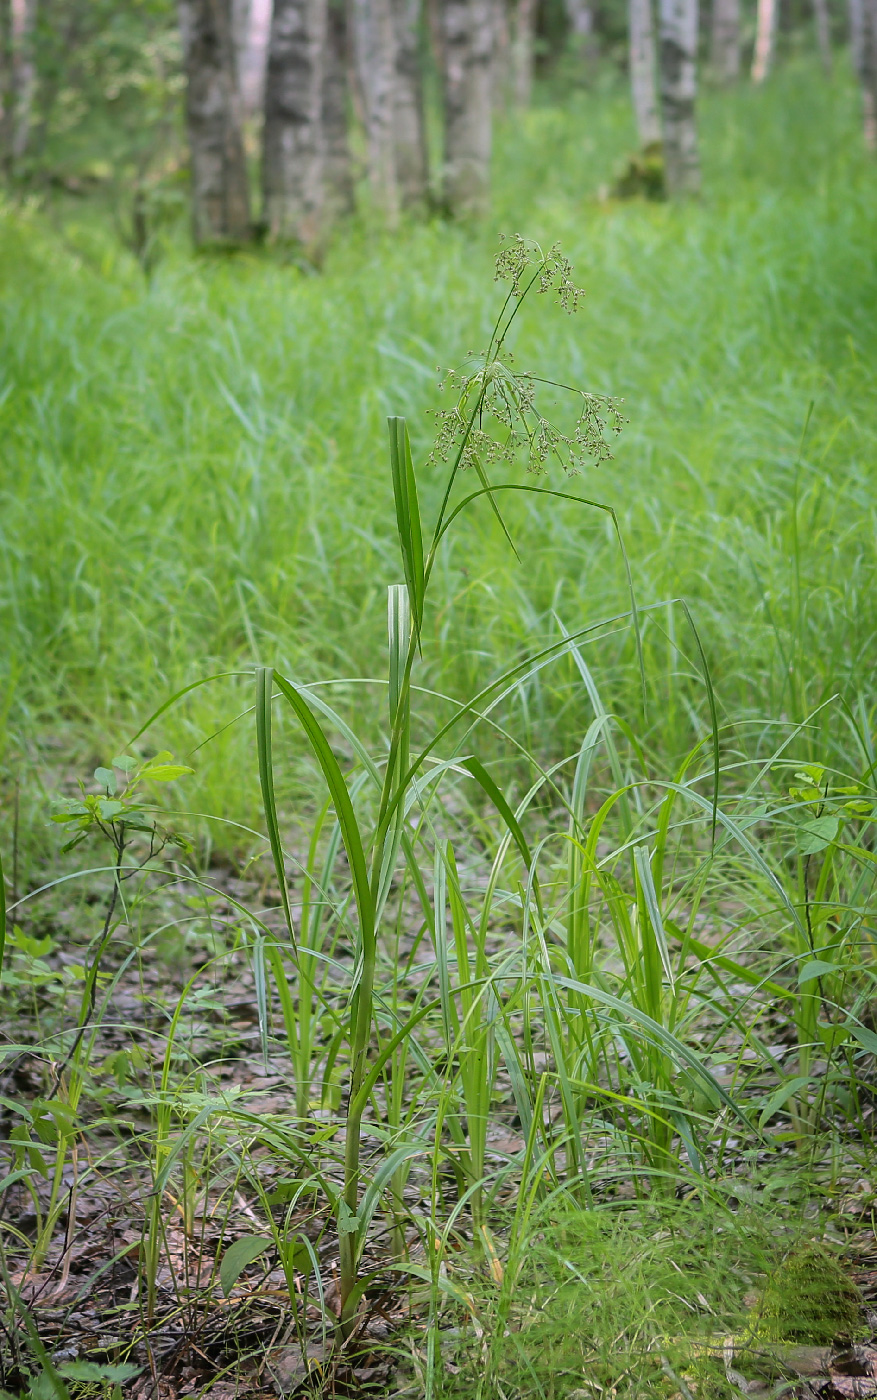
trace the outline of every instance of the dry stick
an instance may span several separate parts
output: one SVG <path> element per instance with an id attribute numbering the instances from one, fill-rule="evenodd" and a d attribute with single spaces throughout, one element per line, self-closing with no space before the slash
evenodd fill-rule
<path id="1" fill-rule="evenodd" d="M 73 1235 L 78 1197 L 78 1145 L 74 1144 L 71 1155 L 73 1175 L 73 1180 L 69 1191 L 67 1219 L 64 1247 L 62 1255 L 63 1262 L 60 1280 L 52 1295 L 56 1298 L 62 1294 L 68 1282 L 72 1256 Z"/>
<path id="2" fill-rule="evenodd" d="M 100 941 L 90 972 L 91 984 L 89 990 L 88 1006 L 69 1051 L 55 1074 L 49 1097 L 54 1098 L 58 1091 L 62 1077 L 78 1048 L 93 1015 L 96 1002 L 97 973 L 100 960 L 109 938 L 111 924 L 119 895 L 123 855 L 126 843 L 124 825 L 122 823 L 116 847 L 116 861 L 113 873 L 113 884 Z"/>

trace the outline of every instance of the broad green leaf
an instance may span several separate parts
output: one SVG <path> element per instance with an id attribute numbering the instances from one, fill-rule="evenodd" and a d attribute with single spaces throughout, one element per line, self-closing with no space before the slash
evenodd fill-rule
<path id="1" fill-rule="evenodd" d="M 281 1245 L 281 1252 L 286 1268 L 302 1274 L 308 1273 L 312 1264 L 311 1252 L 305 1239 L 300 1237 Z"/>
<path id="2" fill-rule="evenodd" d="M 391 469 L 396 511 L 396 517 L 404 570 L 417 636 L 421 631 L 425 590 L 422 533 L 418 497 L 407 427 L 404 417 L 388 417 Z"/>
<path id="3" fill-rule="evenodd" d="M 810 1076 L 795 1076 L 780 1086 L 768 1099 L 759 1117 L 759 1128 L 763 1129 L 768 1122 L 790 1098 L 811 1082 Z"/>
<path id="4" fill-rule="evenodd" d="M 838 1046 L 848 1041 L 851 1031 L 849 1024 L 845 1023 L 830 1023 L 822 1021 L 817 1021 L 816 1030 L 821 1042 L 828 1052 L 832 1053 Z"/>
<path id="5" fill-rule="evenodd" d="M 675 980 L 664 928 L 659 901 L 652 874 L 648 848 L 639 843 L 634 849 L 634 857 L 636 869 L 663 969 L 672 988 L 675 984 Z"/>
<path id="6" fill-rule="evenodd" d="M 867 1052 L 877 1055 L 877 1034 L 867 1028 L 852 1020 L 848 1020 L 846 1024 L 852 1035 Z"/>
<path id="7" fill-rule="evenodd" d="M 220 1283 L 225 1297 L 229 1296 L 233 1288 L 246 1268 L 257 1258 L 273 1245 L 273 1241 L 267 1236 L 247 1235 L 234 1242 L 225 1252 L 220 1268 Z"/>
<path id="8" fill-rule="evenodd" d="M 802 986 L 816 979 L 842 970 L 839 965 L 818 959 L 807 962 L 801 967 L 798 977 L 798 985 Z"/>
<path id="9" fill-rule="evenodd" d="M 342 838 L 350 866 L 364 949 L 368 956 L 374 944 L 374 907 L 369 884 L 368 871 L 362 839 L 350 796 L 342 771 L 327 739 L 300 690 L 294 683 L 274 673 L 274 682 L 294 711 L 310 743 L 330 792 L 342 834 Z"/>
<path id="10" fill-rule="evenodd" d="M 353 1213 L 342 1195 L 338 1201 L 338 1228 L 339 1234 L 353 1234 L 358 1230 L 360 1222 L 359 1216 Z"/>
<path id="11" fill-rule="evenodd" d="M 141 775 L 144 780 L 159 782 L 170 782 L 193 773 L 194 769 L 189 766 L 180 764 L 158 764 L 146 766 Z"/>
<path id="12" fill-rule="evenodd" d="M 60 1374 L 67 1378 L 87 1382 L 97 1382 L 122 1383 L 140 1374 L 143 1368 L 135 1365 L 123 1363 L 112 1365 L 78 1360 L 66 1363 L 60 1367 Z"/>
<path id="13" fill-rule="evenodd" d="M 796 833 L 796 843 L 800 852 L 805 855 L 815 854 L 823 850 L 833 842 L 837 837 L 840 825 L 840 817 L 836 815 L 826 815 L 801 824 Z"/>
<path id="14" fill-rule="evenodd" d="M 5 949 L 7 916 L 6 907 L 6 902 L 5 879 L 2 862 L 2 856 L 0 856 L 0 981 L 2 981 L 2 976 L 3 958 Z"/>
<path id="15" fill-rule="evenodd" d="M 274 674 L 273 669 L 260 667 L 256 672 L 257 694 L 255 709 L 256 718 L 257 748 L 261 789 L 270 845 L 290 940 L 294 949 L 296 945 L 283 851 L 277 815 L 273 775 L 272 740 L 272 713 L 271 709 Z"/>
<path id="16" fill-rule="evenodd" d="M 461 760 L 461 766 L 466 769 L 479 784 L 502 818 L 513 838 L 528 872 L 532 869 L 532 858 L 528 844 L 518 821 L 504 795 L 494 780 L 477 758 L 472 757 Z M 534 890 L 537 888 L 534 875 Z"/>

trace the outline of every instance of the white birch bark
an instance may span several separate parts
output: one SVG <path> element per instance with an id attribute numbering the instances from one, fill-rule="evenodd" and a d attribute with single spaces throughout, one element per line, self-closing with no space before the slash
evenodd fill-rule
<path id="1" fill-rule="evenodd" d="M 566 0 L 565 8 L 571 34 L 574 38 L 587 44 L 592 37 L 594 29 L 594 15 L 591 0 Z"/>
<path id="2" fill-rule="evenodd" d="M 251 16 L 251 0 L 231 0 L 231 30 L 234 61 L 235 76 L 239 97 L 242 101 L 243 93 L 243 75 Z"/>
<path id="3" fill-rule="evenodd" d="M 34 44 L 38 0 L 12 0 L 12 163 L 20 161 L 27 153 L 30 142 L 36 86 L 36 72 Z"/>
<path id="4" fill-rule="evenodd" d="M 851 65 L 857 77 L 861 76 L 863 36 L 863 0 L 848 0 L 849 44 Z"/>
<path id="5" fill-rule="evenodd" d="M 493 51 L 491 65 L 491 80 L 492 104 L 495 112 L 504 113 L 509 105 L 513 91 L 512 72 L 512 30 L 510 10 L 513 0 L 492 0 Z"/>
<path id="6" fill-rule="evenodd" d="M 632 99 L 640 147 L 645 148 L 661 141 L 661 126 L 657 94 L 657 66 L 653 0 L 629 0 L 629 61 Z"/>
<path id="7" fill-rule="evenodd" d="M 826 76 L 830 76 L 832 69 L 832 56 L 830 18 L 828 6 L 828 0 L 813 0 L 814 18 L 815 22 L 817 42 L 822 66 Z"/>
<path id="8" fill-rule="evenodd" d="M 736 82 L 740 75 L 741 42 L 740 27 L 740 0 L 713 0 L 710 51 L 711 65 L 715 79 L 723 85 Z"/>
<path id="9" fill-rule="evenodd" d="M 672 197 L 698 194 L 700 187 L 700 170 L 695 119 L 698 12 L 697 0 L 660 0 L 660 81 L 665 177 L 668 194 Z"/>
<path id="10" fill-rule="evenodd" d="M 395 227 L 398 221 L 399 203 L 395 142 L 395 42 L 390 0 L 352 0 L 351 9 L 353 46 L 358 83 L 361 93 L 366 134 L 369 181 L 375 207 L 389 227 Z"/>
<path id="11" fill-rule="evenodd" d="M 859 68 L 863 102 L 863 134 L 866 147 L 872 152 L 877 152 L 877 0 L 862 0 L 862 21 L 861 54 Z"/>
<path id="12" fill-rule="evenodd" d="M 771 71 L 774 53 L 778 6 L 775 0 L 757 0 L 756 38 L 751 76 L 753 82 L 757 84 L 763 82 Z"/>
<path id="13" fill-rule="evenodd" d="M 421 0 L 391 0 L 395 45 L 395 63 L 394 118 L 396 170 L 401 202 L 407 206 L 419 206 L 425 203 L 428 191 L 428 179 L 420 50 Z"/>
<path id="14" fill-rule="evenodd" d="M 295 241 L 311 249 L 318 244 L 321 231 L 325 148 L 323 125 L 324 62 L 327 37 L 327 0 L 274 0 L 266 75 L 263 150 L 263 210 L 270 239 Z"/>
<path id="15" fill-rule="evenodd" d="M 326 223 L 353 212 L 354 197 L 348 129 L 348 56 L 346 8 L 343 0 L 330 0 L 328 7 L 327 39 L 324 69 L 323 102 L 323 122 L 325 145 L 324 210 Z"/>
<path id="16" fill-rule="evenodd" d="M 489 199 L 490 162 L 492 145 L 492 95 L 493 7 L 490 0 L 442 0 L 445 160 L 444 197 L 449 212 L 460 215 L 478 214 L 486 211 Z"/>
<path id="17" fill-rule="evenodd" d="M 191 164 L 193 232 L 196 244 L 238 243 L 247 240 L 251 234 L 248 181 L 234 68 L 229 0 L 178 0 L 186 81 L 186 114 Z"/>
<path id="18" fill-rule="evenodd" d="M 250 119 L 262 113 L 264 105 L 266 72 L 272 10 L 272 0 L 236 0 L 247 15 L 245 32 L 240 33 L 241 16 L 238 17 L 238 41 L 237 68 L 240 99 L 245 115 Z"/>
<path id="19" fill-rule="evenodd" d="M 11 171 L 12 159 L 13 115 L 14 109 L 13 94 L 12 39 L 12 16 L 10 0 L 0 0 L 0 172 L 7 176 Z"/>
<path id="20" fill-rule="evenodd" d="M 532 89 L 533 69 L 533 45 L 535 14 L 535 0 L 516 0 L 513 17 L 513 28 L 510 51 L 511 86 L 513 105 L 519 109 L 527 108 L 530 102 Z"/>

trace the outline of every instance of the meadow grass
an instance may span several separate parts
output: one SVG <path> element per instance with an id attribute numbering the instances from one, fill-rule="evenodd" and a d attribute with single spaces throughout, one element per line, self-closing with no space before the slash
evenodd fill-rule
<path id="1" fill-rule="evenodd" d="M 579 317 L 521 315 L 515 345 L 547 375 L 622 397 L 629 422 L 610 462 L 573 485 L 618 509 L 640 601 L 687 598 L 706 647 L 723 716 L 745 725 L 747 749 L 776 720 L 798 720 L 834 692 L 869 695 L 873 631 L 874 243 L 877 203 L 873 173 L 859 145 L 855 93 L 841 77 L 828 87 L 805 65 L 788 67 L 766 91 L 708 98 L 704 104 L 705 201 L 693 209 L 598 200 L 632 138 L 624 93 L 576 94 L 561 107 L 547 100 L 500 137 L 493 219 L 482 229 L 414 225 L 390 241 L 361 226 L 339 234 L 320 276 L 258 256 L 194 262 L 173 230 L 152 287 L 99 220 L 65 206 L 55 217 L 7 208 L 1 225 L 3 502 L 1 591 L 6 762 L 42 766 L 59 752 L 108 757 L 172 691 L 201 675 L 269 661 L 302 678 L 363 677 L 383 645 L 385 587 L 398 579 L 383 435 L 387 412 L 409 420 L 425 509 L 434 507 L 441 473 L 423 464 L 441 399 L 436 369 L 481 346 L 493 302 L 488 270 L 499 230 L 563 242 L 588 297 Z M 569 629 L 624 609 L 625 581 L 610 534 L 571 508 L 524 499 L 507 505 L 522 561 L 519 565 L 486 507 L 466 520 L 441 555 L 432 588 L 441 594 L 423 686 L 462 697 L 513 658 L 558 635 L 555 613 Z M 684 753 L 706 715 L 702 684 L 691 678 L 691 635 L 671 608 L 647 629 L 649 708 L 644 728 L 630 641 L 604 643 L 594 664 L 609 705 L 631 719 L 659 756 Z M 203 809 L 252 820 L 256 799 L 249 735 L 236 726 L 201 754 L 198 799 Z M 582 724 L 563 669 L 523 685 L 513 703 L 525 740 L 544 754 L 573 740 Z M 157 737 L 185 752 L 245 707 L 238 684 L 193 696 Z M 335 701 L 379 724 L 384 701 L 360 685 Z"/>
<path id="2" fill-rule="evenodd" d="M 705 104 L 706 199 L 692 208 L 615 204 L 598 193 L 631 140 L 623 102 L 610 92 L 543 102 L 501 140 L 494 224 L 477 230 L 427 223 L 388 240 L 361 224 L 340 235 L 320 273 L 258 254 L 195 263 L 172 231 L 152 285 L 92 218 L 7 210 L 5 434 L 6 776 L 24 795 L 15 852 L 19 888 L 47 867 L 43 786 L 59 790 L 95 756 L 97 790 L 56 813 L 104 915 L 57 910 L 67 886 L 16 909 L 8 974 L 29 1040 L 4 1047 L 12 1061 L 35 1051 L 43 1087 L 14 1101 L 10 1184 L 31 1195 L 37 1236 L 11 1224 L 11 1251 L 67 1282 L 71 1256 L 56 1227 L 109 1161 L 141 1224 L 135 1337 L 118 1360 L 173 1322 L 178 1273 L 195 1252 L 214 1260 L 196 1336 L 218 1285 L 227 1298 L 260 1268 L 306 1345 L 308 1296 L 338 1343 L 330 1383 L 360 1344 L 369 1288 L 418 1285 L 414 1391 L 435 1397 L 462 1318 L 458 1393 L 577 1394 L 577 1380 L 642 1388 L 631 1362 L 644 1352 L 676 1388 L 705 1314 L 735 1329 L 743 1318 L 743 1289 L 722 1287 L 723 1259 L 757 1274 L 818 1226 L 810 1197 L 837 1193 L 868 1161 L 873 1009 L 873 402 L 874 180 L 857 143 L 851 91 L 791 64 L 770 88 Z M 515 369 L 625 400 L 615 458 L 571 481 L 491 466 L 514 489 L 487 496 L 482 465 L 461 461 L 490 380 L 476 365 L 440 400 L 435 367 L 487 344 L 515 348 Z M 517 309 L 484 274 L 501 228 L 562 240 L 589 295 L 575 318 L 529 294 Z M 221 1087 L 248 1059 L 226 1027 L 238 983 L 255 1012 L 260 1053 L 285 1085 L 279 1110 Z M 460 395 L 461 427 L 447 462 L 428 458 L 436 406 Z M 173 820 L 198 832 L 197 852 L 164 829 L 151 784 L 185 781 Z M 217 853 L 260 856 L 261 882 L 217 885 Z M 115 997 L 136 976 L 154 1020 L 110 1022 Z M 147 996 L 143 972 L 172 929 L 176 969 Z M 575 1330 L 584 1338 L 540 1381 L 537 1352 Z M 76 971 L 47 962 L 73 921 Z M 529 269 L 564 289 L 564 264 L 536 253 Z M 681 1257 L 705 1302 L 672 1292 Z M 600 1279 L 622 1255 L 630 1273 L 608 1294 Z M 191 967 L 192 909 L 210 933 Z M 26 1301 L 5 1275 L 9 1306 L 31 1327 Z M 143 763 L 119 755 L 156 709 L 139 747 Z M 133 1103 L 142 1116 L 127 1146 L 120 1126 Z M 698 1273 L 704 1239 L 724 1237 Z"/>

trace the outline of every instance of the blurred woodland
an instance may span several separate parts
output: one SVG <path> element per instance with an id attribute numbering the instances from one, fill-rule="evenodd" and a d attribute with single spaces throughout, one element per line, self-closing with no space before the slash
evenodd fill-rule
<path id="1" fill-rule="evenodd" d="M 114 181 L 133 203 L 133 241 L 145 248 L 157 190 L 172 198 L 174 178 L 190 170 L 192 232 L 198 246 L 237 245 L 259 238 L 287 242 L 315 254 L 332 225 L 364 200 L 374 217 L 392 230 L 404 210 L 470 217 L 484 212 L 489 201 L 492 131 L 497 117 L 529 105 L 535 75 L 584 87 L 598 86 L 607 70 L 627 69 L 640 146 L 619 192 L 680 197 L 700 191 L 696 98 L 699 84 L 762 83 L 782 53 L 816 47 L 827 75 L 845 45 L 860 81 L 865 140 L 873 150 L 877 135 L 877 0 L 783 0 L 710 0 L 700 12 L 697 0 L 598 0 L 273 0 L 97 0 L 0 0 L 0 160 L 6 180 L 19 189 L 57 182 L 74 194 Z"/>

